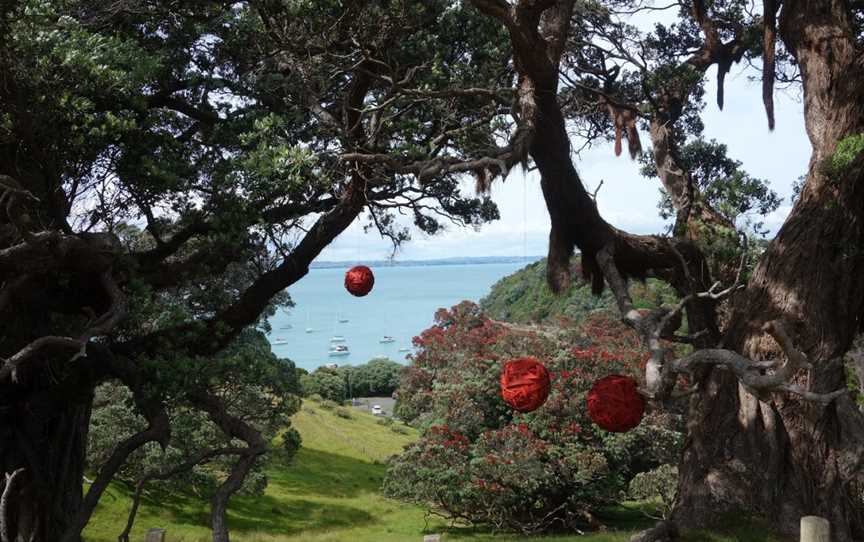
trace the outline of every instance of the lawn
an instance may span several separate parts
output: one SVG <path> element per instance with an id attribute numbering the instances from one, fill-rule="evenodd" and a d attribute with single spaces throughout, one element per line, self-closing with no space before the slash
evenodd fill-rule
<path id="1" fill-rule="evenodd" d="M 382 462 L 416 437 L 416 432 L 406 427 L 407 434 L 399 434 L 377 423 L 377 418 L 357 411 L 351 420 L 338 417 L 308 400 L 293 421 L 303 438 L 303 446 L 291 466 L 272 459 L 267 468 L 269 485 L 263 497 L 234 497 L 229 513 L 233 540 L 240 542 L 421 542 L 424 533 L 447 531 L 445 539 L 465 542 L 526 540 L 523 536 L 498 535 L 466 528 L 449 528 L 440 520 L 432 519 L 427 523 L 423 509 L 385 499 L 378 492 L 385 470 Z M 157 527 L 167 529 L 167 542 L 209 542 L 208 518 L 209 508 L 207 503 L 192 495 L 155 493 L 143 500 L 132 538 L 134 542 L 143 541 L 146 528 Z M 116 483 L 106 493 L 85 533 L 86 542 L 114 542 L 124 525 L 130 501 L 128 489 Z M 602 518 L 616 530 L 584 536 L 543 536 L 543 542 L 627 542 L 631 533 L 648 524 L 634 504 L 607 511 Z M 726 534 L 701 532 L 687 534 L 686 540 L 693 542 L 781 542 L 751 524 L 738 520 Z"/>

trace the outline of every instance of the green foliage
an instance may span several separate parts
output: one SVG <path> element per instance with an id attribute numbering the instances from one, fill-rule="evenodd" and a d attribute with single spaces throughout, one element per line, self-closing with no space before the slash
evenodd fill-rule
<path id="1" fill-rule="evenodd" d="M 397 362 L 387 359 L 375 359 L 365 364 L 357 366 L 343 366 L 336 368 L 320 367 L 311 373 L 300 375 L 300 387 L 303 395 L 309 397 L 313 395 L 339 403 L 343 403 L 350 397 L 391 396 L 396 389 L 403 366 Z"/>
<path id="2" fill-rule="evenodd" d="M 423 507 L 395 502 L 382 496 L 379 489 L 387 468 L 379 461 L 401 451 L 404 446 L 417 438 L 416 432 L 409 430 L 409 436 L 396 434 L 377 424 L 379 420 L 360 411 L 353 420 L 344 420 L 329 412 L 308 413 L 305 408 L 293 417 L 293 424 L 303 439 L 303 446 L 289 466 L 280 455 L 269 455 L 264 470 L 269 482 L 263 496 L 242 495 L 232 500 L 229 516 L 232 522 L 232 539 L 241 542 L 402 542 L 422 539 L 428 532 L 445 533 L 445 538 L 468 542 L 522 542 L 527 539 L 542 542 L 626 542 L 637 531 L 652 524 L 641 512 L 642 503 L 630 503 L 596 511 L 596 517 L 608 527 L 608 531 L 584 534 L 564 534 L 534 538 L 451 524 L 439 518 L 427 516 Z M 140 519 L 132 533 L 131 540 L 143 540 L 147 527 L 158 526 L 167 529 L 172 541 L 207 542 L 213 539 L 209 529 L 209 512 L 205 502 L 181 488 L 156 489 L 145 495 L 139 512 Z M 96 515 L 83 536 L 89 542 L 115 542 L 125 523 L 130 503 L 131 489 L 122 484 L 113 484 L 97 508 Z M 737 517 L 724 523 L 727 527 L 718 531 L 685 532 L 681 542 L 779 542 L 783 540 L 745 518 Z"/>
<path id="3" fill-rule="evenodd" d="M 841 175 L 846 168 L 864 151 L 864 133 L 848 136 L 838 141 L 835 151 L 824 163 L 824 172 L 830 176 L 836 176 Z"/>
<path id="4" fill-rule="evenodd" d="M 347 388 L 346 381 L 343 374 L 336 369 L 324 367 L 320 367 L 311 373 L 301 376 L 300 385 L 301 391 L 304 396 L 316 395 L 326 400 L 325 403 L 330 402 L 341 404 L 346 398 L 347 394 Z"/>
<path id="5" fill-rule="evenodd" d="M 682 169 L 687 171 L 705 203 L 718 212 L 731 223 L 737 224 L 741 218 L 744 222 L 740 226 L 758 235 L 764 235 L 765 231 L 760 220 L 778 208 L 782 200 L 770 187 L 766 180 L 754 178 L 742 169 L 742 163 L 729 157 L 727 146 L 713 140 L 707 141 L 700 136 L 682 146 L 678 151 L 676 158 Z M 675 218 L 676 213 L 669 195 L 661 188 L 662 199 L 659 204 L 660 214 L 663 219 Z M 653 156 L 650 152 L 641 157 L 642 174 L 649 178 L 655 178 L 657 174 Z M 732 232 L 732 240 L 737 247 L 737 236 Z"/>
<path id="6" fill-rule="evenodd" d="M 190 406 L 182 392 L 188 387 L 206 385 L 222 400 L 231 415 L 243 420 L 261 432 L 265 440 L 271 441 L 283 430 L 291 434 L 290 417 L 299 410 L 300 402 L 296 395 L 298 390 L 293 363 L 276 358 L 269 350 L 269 344 L 263 334 L 250 331 L 241 336 L 237 343 L 203 367 L 190 362 L 189 373 L 179 370 L 172 375 L 179 381 L 173 387 L 161 391 L 173 400 L 167 405 L 173 434 L 169 445 L 164 451 L 156 442 L 146 445 L 133 454 L 120 471 L 118 478 L 132 484 L 148 473 L 164 472 L 181 463 L 199 451 L 231 446 L 231 440 L 202 412 Z M 97 388 L 88 436 L 87 461 L 88 469 L 95 471 L 111 457 L 118 439 L 126 438 L 146 427 L 146 422 L 138 413 L 128 389 L 110 381 Z M 227 457 L 194 468 L 169 480 L 153 483 L 170 487 L 186 487 L 201 495 L 210 493 L 224 476 L 235 458 Z M 260 463 L 244 484 L 244 491 L 260 493 L 266 484 L 266 478 L 261 474 Z"/>
<path id="7" fill-rule="evenodd" d="M 576 281 L 567 292 L 557 296 L 550 291 L 546 279 L 546 264 L 544 259 L 527 266 L 520 271 L 498 281 L 492 288 L 489 294 L 481 300 L 481 306 L 486 314 L 495 319 L 516 323 L 546 322 L 561 317 L 577 321 L 590 311 L 609 306 L 613 301 L 608 291 L 599 298 L 593 295 L 589 286 Z"/>
<path id="8" fill-rule="evenodd" d="M 343 366 L 338 369 L 344 376 L 348 385 L 351 397 L 391 396 L 399 384 L 399 379 L 403 366 L 395 361 L 385 358 L 383 359 L 374 359 L 365 364 L 357 366 Z"/>
<path id="9" fill-rule="evenodd" d="M 559 295 L 553 294 L 549 288 L 546 279 L 546 260 L 542 259 L 498 281 L 491 289 L 489 294 L 481 300 L 480 305 L 485 314 L 494 319 L 519 324 L 540 323 L 572 325 L 580 323 L 585 317 L 595 311 L 614 308 L 614 301 L 611 293 L 607 290 L 599 297 L 592 295 L 590 286 L 581 281 L 574 281 L 569 290 Z M 671 288 L 664 283 L 651 279 L 646 284 L 634 283 L 630 288 L 637 309 L 651 307 L 674 301 L 674 294 Z M 580 273 L 578 265 L 574 263 L 576 277 Z"/>
<path id="10" fill-rule="evenodd" d="M 349 409 L 342 407 L 340 407 L 335 409 L 335 413 L 338 417 L 346 419 L 351 419 L 354 417 Z"/>
<path id="11" fill-rule="evenodd" d="M 669 464 L 663 464 L 655 469 L 637 474 L 631 481 L 629 487 L 629 495 L 634 499 L 644 501 L 658 499 L 660 503 L 659 510 L 661 518 L 665 519 L 669 517 L 675 505 L 677 497 L 678 473 L 677 467 Z"/>
<path id="12" fill-rule="evenodd" d="M 290 464 L 299 450 L 302 444 L 302 439 L 301 435 L 297 429 L 293 427 L 290 427 L 281 434 L 283 457 L 285 462 Z"/>

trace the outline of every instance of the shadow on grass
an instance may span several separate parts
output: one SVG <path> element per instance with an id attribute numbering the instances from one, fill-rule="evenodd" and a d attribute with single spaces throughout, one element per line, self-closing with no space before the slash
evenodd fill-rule
<path id="1" fill-rule="evenodd" d="M 287 535 L 308 532 L 363 526 L 375 522 L 376 518 L 362 509 L 339 503 L 316 501 L 316 497 L 326 499 L 345 499 L 379 491 L 385 467 L 356 459 L 312 449 L 300 449 L 292 465 L 287 465 L 274 454 L 265 466 L 269 484 L 265 494 L 249 496 L 237 495 L 231 499 L 228 512 L 229 527 L 236 532 L 250 531 L 263 533 Z M 193 527 L 210 528 L 209 496 L 200 496 L 184 492 L 167 490 L 151 492 L 142 498 L 142 512 L 157 510 L 170 514 L 174 523 Z M 129 499 L 132 492 L 127 486 L 116 487 L 119 494 Z"/>
<path id="2" fill-rule="evenodd" d="M 656 511 L 651 506 L 646 510 L 644 505 L 636 503 L 628 503 L 624 504 L 605 507 L 595 512 L 595 517 L 604 524 L 615 530 L 640 530 L 649 528 L 656 524 L 657 521 L 647 516 L 643 511 L 652 512 Z"/>
<path id="3" fill-rule="evenodd" d="M 733 516 L 725 516 L 718 518 L 718 525 L 709 530 L 686 530 L 682 533 L 681 542 L 794 542 L 793 539 L 772 532 L 765 522 L 748 514 L 740 514 Z M 593 542 L 602 542 L 625 541 L 630 538 L 630 534 L 653 526 L 656 522 L 640 511 L 640 505 L 636 503 L 628 503 L 621 505 L 608 507 L 596 512 L 595 517 L 605 524 L 608 530 L 586 532 L 586 538 Z M 472 527 L 452 527 L 439 529 L 447 534 L 447 539 L 460 540 L 492 539 L 490 527 L 474 526 Z M 514 533 L 500 532 L 501 540 L 515 541 L 534 540 L 549 542 L 559 540 L 576 540 L 574 533 L 549 533 L 533 536 L 522 536 Z"/>
<path id="4" fill-rule="evenodd" d="M 607 527 L 606 531 L 586 531 L 592 541 L 597 540 L 616 539 L 620 538 L 620 533 L 640 530 L 653 526 L 655 521 L 643 514 L 635 503 L 605 507 L 593 515 Z M 439 529 L 447 533 L 447 538 L 455 540 L 470 539 L 475 539 L 479 536 L 488 537 L 494 531 L 488 526 L 480 525 L 476 526 L 453 526 Z M 570 539 L 575 533 L 569 531 L 544 533 L 531 536 L 527 536 L 507 531 L 497 533 L 509 540 L 538 540 L 564 538 Z"/>
<path id="5" fill-rule="evenodd" d="M 745 511 L 737 513 L 724 514 L 718 518 L 717 525 L 712 526 L 710 531 L 694 530 L 685 532 L 682 538 L 683 542 L 710 542 L 732 540 L 736 542 L 794 542 L 798 539 L 778 534 L 770 529 L 766 521 Z"/>
<path id="6" fill-rule="evenodd" d="M 381 486 L 386 467 L 361 460 L 314 449 L 300 448 L 294 462 L 289 466 L 275 459 L 268 464 L 266 471 L 271 491 L 275 493 L 281 493 L 332 498 L 351 498 L 367 492 L 378 492 Z"/>

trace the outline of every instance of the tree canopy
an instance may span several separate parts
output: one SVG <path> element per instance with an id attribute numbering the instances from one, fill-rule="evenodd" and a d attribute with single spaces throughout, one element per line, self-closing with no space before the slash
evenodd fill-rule
<path id="1" fill-rule="evenodd" d="M 831 519 L 839 541 L 864 537 L 864 517 L 854 495 L 860 495 L 864 421 L 844 389 L 844 359 L 864 321 L 864 275 L 859 247 L 864 246 L 864 62 L 864 6 L 854 0 L 764 0 L 758 10 L 747 0 L 683 0 L 669 4 L 670 22 L 644 30 L 629 23 L 632 14 L 662 8 L 640 0 L 256 0 L 248 1 L 8 0 L 0 3 L 0 308 L 0 468 L 6 473 L 2 516 L 13 538 L 75 542 L 108 484 L 135 451 L 151 442 L 169 446 L 174 401 L 202 413 L 238 446 L 230 472 L 212 495 L 214 541 L 229 540 L 224 509 L 268 445 L 260 430 L 233 411 L 218 390 L 238 372 L 223 356 L 265 321 L 324 248 L 358 218 L 397 245 L 408 238 L 406 223 L 433 234 L 449 223 L 478 226 L 499 216 L 488 194 L 489 184 L 518 166 L 537 169 L 551 221 L 547 277 L 552 292 L 565 291 L 571 282 L 571 258 L 578 247 L 582 273 L 597 295 L 608 286 L 625 321 L 640 334 L 652 355 L 643 374 L 643 392 L 659 408 L 673 399 L 680 374 L 693 375 L 688 440 L 681 466 L 677 519 L 702 523 L 726 505 L 757 509 L 790 526 L 801 513 L 820 512 Z M 774 86 L 801 85 L 813 158 L 790 217 L 748 272 L 746 238 L 736 230 L 741 213 L 770 210 L 777 200 L 763 183 L 746 175 L 718 146 L 701 139 L 705 79 L 716 65 L 719 108 L 728 100 L 722 81 L 735 63 L 761 64 L 762 96 L 769 127 L 774 128 Z M 575 168 L 574 148 L 605 139 L 634 157 L 647 150 L 677 220 L 671 236 L 641 236 L 622 231 L 605 221 Z M 96 387 L 111 380 L 126 388 L 145 426 L 117 441 L 82 496 L 86 435 Z M 636 311 L 627 280 L 651 276 L 669 283 L 683 300 L 677 306 Z M 694 352 L 679 358 L 665 340 L 688 343 Z M 463 190 L 463 175 L 473 176 L 477 190 Z M 671 333 L 680 316 L 688 325 Z"/>

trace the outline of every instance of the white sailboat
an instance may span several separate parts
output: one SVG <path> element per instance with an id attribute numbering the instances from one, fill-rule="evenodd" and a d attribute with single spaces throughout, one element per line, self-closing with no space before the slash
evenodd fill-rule
<path id="1" fill-rule="evenodd" d="M 386 334 L 381 340 L 380 338 L 379 343 L 391 343 L 395 342 L 395 340 L 392 336 L 388 336 Z"/>
<path id="2" fill-rule="evenodd" d="M 330 338 L 330 342 L 333 343 L 337 343 L 346 342 L 346 340 L 344 336 L 334 336 Z"/>
<path id="3" fill-rule="evenodd" d="M 307 326 L 305 330 L 306 333 L 311 333 L 315 331 L 315 329 L 310 326 L 310 323 L 309 314 L 307 310 L 306 318 L 307 322 Z"/>
<path id="4" fill-rule="evenodd" d="M 286 339 L 282 338 L 278 338 L 273 341 L 272 342 L 273 345 L 281 345 L 288 344 L 289 341 Z"/>
<path id="5" fill-rule="evenodd" d="M 350 354 L 348 347 L 344 345 L 332 345 L 328 353 L 329 356 L 346 356 Z"/>

